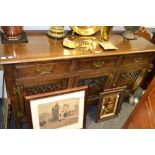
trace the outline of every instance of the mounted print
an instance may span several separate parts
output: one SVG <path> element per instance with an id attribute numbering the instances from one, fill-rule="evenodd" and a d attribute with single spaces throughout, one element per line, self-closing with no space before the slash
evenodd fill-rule
<path id="1" fill-rule="evenodd" d="M 126 87 L 120 87 L 118 88 L 105 90 L 103 93 L 100 93 L 100 98 L 98 106 L 97 113 L 96 122 L 100 122 L 111 118 L 117 117 L 119 112 L 120 112 L 121 106 L 123 100 L 124 94 L 124 90 L 125 92 Z"/>
<path id="2" fill-rule="evenodd" d="M 77 129 L 84 128 L 85 124 L 85 109 L 86 95 L 86 91 L 87 87 L 83 86 L 85 87 L 74 88 L 43 94 L 29 96 L 25 96 L 26 100 L 29 100 L 29 104 L 31 113 L 32 127 L 35 129 L 53 129 L 64 128 Z"/>

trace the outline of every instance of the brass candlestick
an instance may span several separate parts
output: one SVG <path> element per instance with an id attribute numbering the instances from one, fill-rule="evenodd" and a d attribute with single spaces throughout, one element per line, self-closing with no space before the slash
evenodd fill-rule
<path id="1" fill-rule="evenodd" d="M 49 36 L 56 39 L 59 38 L 64 38 L 66 35 L 64 28 L 64 26 L 51 26 L 49 29 L 48 34 L 47 32 L 48 36 Z"/>

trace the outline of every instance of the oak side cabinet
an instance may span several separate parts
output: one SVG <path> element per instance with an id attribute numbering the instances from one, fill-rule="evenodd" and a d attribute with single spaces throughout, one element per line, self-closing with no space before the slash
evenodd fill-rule
<path id="1" fill-rule="evenodd" d="M 42 31 L 36 32 L 27 31 L 29 43 L 9 44 L 0 44 L 0 64 L 3 64 L 7 93 L 11 103 L 12 111 L 15 122 L 16 128 L 21 128 L 22 123 L 27 122 L 24 96 L 47 92 L 88 85 L 89 89 L 88 94 L 88 104 L 97 104 L 100 92 L 102 92 L 106 89 L 119 87 L 123 86 L 127 86 L 127 95 L 131 93 L 137 89 L 141 83 L 145 75 L 150 68 L 150 65 L 155 55 L 155 46 L 148 41 L 140 37 L 135 40 L 124 40 L 122 36 L 116 33 L 111 34 L 110 41 L 120 49 L 113 51 L 104 51 L 99 45 L 96 49 L 97 53 L 84 49 L 68 49 L 63 47 L 62 40 L 55 40 L 47 37 L 46 32 Z M 79 35 L 74 37 L 80 37 Z"/>

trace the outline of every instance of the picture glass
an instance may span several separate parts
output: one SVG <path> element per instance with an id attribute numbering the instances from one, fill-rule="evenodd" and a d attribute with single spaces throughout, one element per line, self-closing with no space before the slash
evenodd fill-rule
<path id="1" fill-rule="evenodd" d="M 79 98 L 72 98 L 70 99 L 66 99 L 58 101 L 52 102 L 53 103 L 42 104 L 38 105 L 38 110 L 39 120 L 40 128 L 59 128 L 76 123 L 78 123 L 79 111 Z"/>
<path id="2" fill-rule="evenodd" d="M 112 94 L 114 95 L 109 95 L 103 98 L 101 109 L 100 114 L 100 118 L 103 118 L 109 116 L 115 115 L 115 114 L 117 107 L 119 96 L 119 94 Z"/>
<path id="3" fill-rule="evenodd" d="M 32 118 L 33 128 L 47 129 L 66 128 L 81 128 L 83 127 L 84 107 L 84 99 L 85 91 L 78 91 L 80 92 L 75 92 L 67 94 L 61 95 L 45 98 L 34 100 L 30 101 L 31 111 Z"/>

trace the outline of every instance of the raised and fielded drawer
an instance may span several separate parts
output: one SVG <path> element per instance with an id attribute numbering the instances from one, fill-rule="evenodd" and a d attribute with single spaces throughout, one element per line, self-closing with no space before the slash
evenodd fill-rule
<path id="1" fill-rule="evenodd" d="M 151 55 L 144 55 L 140 54 L 142 55 L 130 55 L 124 56 L 123 61 L 122 59 L 122 64 L 123 66 L 131 64 L 131 65 L 134 64 L 144 64 L 144 65 L 149 63 L 151 57 L 149 56 Z"/>
<path id="2" fill-rule="evenodd" d="M 34 77 L 38 76 L 53 75 L 69 73 L 70 71 L 71 65 L 71 61 L 67 60 L 68 61 L 58 61 L 48 62 L 42 63 L 44 62 L 38 63 L 40 62 L 36 63 L 31 63 L 25 64 L 27 63 L 21 64 L 16 64 L 15 67 L 17 79 L 18 78 Z"/>
<path id="3" fill-rule="evenodd" d="M 118 60 L 118 58 L 116 57 L 107 57 L 109 58 L 102 57 L 98 57 L 100 58 L 96 58 L 80 59 L 79 61 L 78 70 L 80 71 L 93 70 L 100 69 L 106 67 L 114 67 L 116 64 Z"/>

